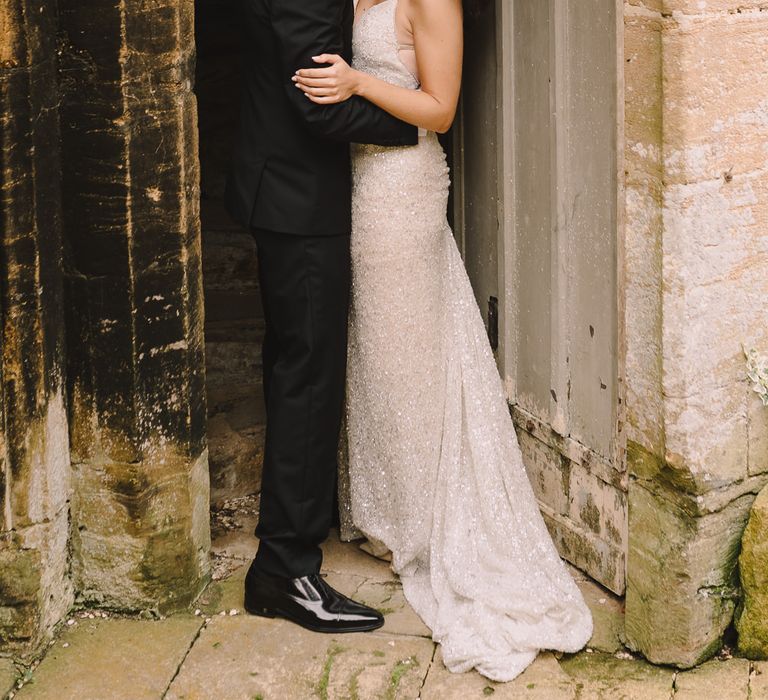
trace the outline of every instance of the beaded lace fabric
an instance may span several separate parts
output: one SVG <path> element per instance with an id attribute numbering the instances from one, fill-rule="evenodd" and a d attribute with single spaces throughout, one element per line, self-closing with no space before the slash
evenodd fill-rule
<path id="1" fill-rule="evenodd" d="M 593 620 L 585 601 L 551 540 L 530 485 L 480 312 L 446 217 L 449 177 L 445 155 L 434 132 L 422 132 L 418 146 L 393 148 L 353 145 L 352 299 L 348 359 L 347 424 L 348 474 L 343 474 L 342 508 L 365 536 L 391 550 L 393 569 L 400 575 L 407 600 L 431 630 L 449 670 L 459 673 L 474 668 L 492 680 L 511 681 L 535 659 L 539 649 L 580 650 L 592 636 Z M 354 34 L 354 67 L 391 83 L 417 90 L 418 82 L 400 59 L 395 29 L 396 0 L 385 0 L 365 12 L 356 23 Z"/>

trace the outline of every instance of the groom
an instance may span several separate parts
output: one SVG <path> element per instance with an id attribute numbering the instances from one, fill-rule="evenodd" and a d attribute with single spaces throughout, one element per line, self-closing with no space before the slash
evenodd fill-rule
<path id="1" fill-rule="evenodd" d="M 344 396 L 350 265 L 351 192 L 349 142 L 396 146 L 417 144 L 417 130 L 358 97 L 336 105 L 317 105 L 306 98 L 290 79 L 298 69 L 315 66 L 311 56 L 335 52 L 350 60 L 354 10 L 352 0 L 243 0 L 246 57 L 241 132 L 225 194 L 229 213 L 254 234 L 258 250 L 259 278 L 267 328 L 262 352 L 267 421 L 257 552 L 245 579 L 245 608 L 256 615 L 284 617 L 317 632 L 369 631 L 383 625 L 383 615 L 348 598 L 331 588 L 319 574 L 322 558 L 320 543 L 329 535 L 337 473 L 336 454 Z"/>

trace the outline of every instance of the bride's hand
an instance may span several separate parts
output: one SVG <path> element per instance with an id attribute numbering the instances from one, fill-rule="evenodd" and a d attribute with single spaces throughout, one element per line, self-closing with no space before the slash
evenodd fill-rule
<path id="1" fill-rule="evenodd" d="M 334 54 L 323 54 L 312 58 L 317 63 L 323 63 L 332 64 L 328 67 L 312 69 L 299 69 L 292 78 L 297 88 L 302 90 L 309 99 L 318 104 L 332 104 L 342 102 L 348 99 L 357 92 L 359 72 L 351 68 L 342 57 Z"/>

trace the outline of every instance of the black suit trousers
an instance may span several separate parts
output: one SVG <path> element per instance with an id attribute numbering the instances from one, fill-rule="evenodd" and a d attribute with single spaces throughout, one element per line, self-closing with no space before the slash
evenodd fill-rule
<path id="1" fill-rule="evenodd" d="M 293 235 L 253 228 L 258 254 L 259 279 L 265 314 L 266 331 L 262 354 L 267 421 L 259 523 L 255 531 L 260 540 L 254 567 L 263 573 L 278 576 L 297 577 L 319 571 L 322 560 L 320 543 L 327 538 L 332 520 L 337 477 L 337 448 L 344 401 L 347 331 L 350 285 L 350 239 L 348 235 Z"/>

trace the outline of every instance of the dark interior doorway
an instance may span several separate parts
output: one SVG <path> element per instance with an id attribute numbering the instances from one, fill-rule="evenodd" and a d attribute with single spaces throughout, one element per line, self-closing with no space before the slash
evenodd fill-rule
<path id="1" fill-rule="evenodd" d="M 198 100 L 199 144 L 201 171 L 201 215 L 205 309 L 205 338 L 208 410 L 208 433 L 212 504 L 220 506 L 225 500 L 259 491 L 264 433 L 264 410 L 262 397 L 260 345 L 263 334 L 263 317 L 258 286 L 255 244 L 249 233 L 231 221 L 223 208 L 223 195 L 227 168 L 238 126 L 240 87 L 240 61 L 239 0 L 196 0 L 196 39 L 197 55 L 195 92 Z"/>
<path id="2" fill-rule="evenodd" d="M 227 169 L 238 128 L 241 65 L 240 0 L 196 0 L 196 75 L 195 92 L 198 101 L 199 145 L 201 172 L 201 215 L 205 309 L 205 338 L 208 410 L 208 434 L 212 505 L 219 507 L 228 500 L 259 492 L 265 421 L 262 393 L 260 349 L 264 325 L 258 285 L 255 243 L 250 234 L 230 219 L 222 204 Z M 452 165 L 454 137 L 451 132 L 439 137 Z M 454 207 L 451 201 L 449 214 L 452 224 Z"/>

